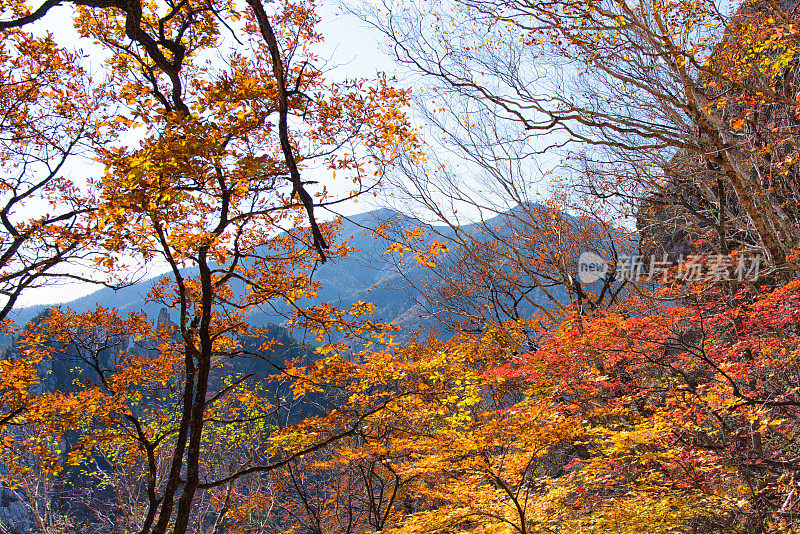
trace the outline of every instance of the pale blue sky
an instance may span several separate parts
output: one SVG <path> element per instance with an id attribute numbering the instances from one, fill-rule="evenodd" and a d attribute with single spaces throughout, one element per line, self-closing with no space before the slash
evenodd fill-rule
<path id="1" fill-rule="evenodd" d="M 330 79 L 340 80 L 346 78 L 375 78 L 380 71 L 393 76 L 395 67 L 391 59 L 382 50 L 379 32 L 343 9 L 339 3 L 330 1 L 318 4 L 318 12 L 321 18 L 319 29 L 326 41 L 318 53 L 327 63 Z M 85 41 L 81 41 L 73 27 L 70 7 L 59 6 L 52 9 L 45 18 L 37 22 L 34 28 L 41 32 L 50 31 L 59 43 L 73 43 L 71 48 L 82 48 L 93 56 L 90 64 L 99 62 L 104 54 L 102 50 Z M 73 300 L 95 290 L 97 286 L 89 284 L 66 284 L 55 287 L 49 287 L 28 291 L 19 302 L 23 306 L 58 303 Z M 349 214 L 367 211 L 378 206 L 374 200 L 364 198 L 360 202 L 340 205 L 338 211 Z M 96 173 L 87 162 L 87 168 L 74 167 L 70 173 L 78 180 L 81 174 Z M 149 270 L 151 275 L 166 271 L 164 267 L 154 266 Z M 324 218 L 332 216 L 323 212 L 319 215 Z M 36 0 L 32 5 L 39 5 Z"/>

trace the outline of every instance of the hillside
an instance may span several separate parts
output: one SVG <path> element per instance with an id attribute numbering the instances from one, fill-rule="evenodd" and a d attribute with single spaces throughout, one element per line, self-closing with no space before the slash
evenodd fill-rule
<path id="1" fill-rule="evenodd" d="M 358 251 L 346 258 L 332 260 L 318 266 L 314 273 L 314 279 L 322 283 L 322 290 L 314 302 L 327 302 L 338 304 L 369 300 L 377 304 L 376 317 L 389 320 L 407 312 L 414 304 L 415 291 L 393 268 L 392 264 L 384 253 L 387 244 L 376 236 L 363 236 L 372 225 L 391 219 L 399 222 L 399 227 L 418 225 L 415 220 L 389 210 L 376 210 L 354 216 L 344 222 L 340 239 L 349 241 Z M 79 314 L 98 306 L 117 308 L 121 313 L 142 310 L 153 320 L 158 316 L 162 305 L 144 301 L 148 292 L 159 278 L 158 276 L 118 290 L 103 288 L 83 297 L 63 304 Z M 18 325 L 24 325 L 48 306 L 34 306 L 17 310 L 12 317 Z M 261 324 L 284 322 L 282 316 L 273 312 L 255 312 L 252 319 Z M 420 269 L 412 267 L 407 273 L 413 281 L 422 276 Z"/>
<path id="2" fill-rule="evenodd" d="M 379 209 L 350 217 L 344 220 L 339 240 L 355 248 L 355 252 L 346 258 L 335 258 L 316 267 L 312 278 L 321 284 L 321 290 L 316 298 L 305 303 L 311 305 L 325 302 L 338 306 L 345 306 L 358 301 L 371 302 L 376 305 L 374 319 L 395 322 L 410 332 L 420 328 L 430 332 L 430 318 L 417 303 L 420 289 L 430 282 L 426 268 L 409 259 L 386 253 L 387 241 L 373 234 L 369 228 L 388 221 L 396 232 L 423 226 L 427 231 L 422 241 L 423 245 L 434 239 L 445 240 L 452 235 L 452 229 L 442 226 L 428 226 L 416 219 L 389 209 Z M 81 314 L 96 307 L 115 308 L 122 314 L 143 310 L 151 321 L 155 321 L 163 305 L 146 301 L 146 294 L 160 277 L 155 277 L 118 290 L 103 288 L 81 298 L 60 305 Z M 249 315 L 254 325 L 283 324 L 287 311 L 277 310 L 254 310 Z M 12 316 L 17 325 L 23 325 L 45 310 L 47 305 L 16 309 Z M 508 233 L 502 216 L 497 216 L 483 223 L 502 233 Z M 467 235 L 477 235 L 478 223 L 464 225 L 460 230 Z M 454 258 L 461 252 L 453 249 L 447 256 Z M 189 275 L 195 271 L 188 269 Z"/>

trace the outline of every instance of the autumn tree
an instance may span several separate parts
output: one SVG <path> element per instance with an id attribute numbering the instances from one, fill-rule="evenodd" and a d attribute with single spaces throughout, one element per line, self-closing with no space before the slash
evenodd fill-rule
<path id="1" fill-rule="evenodd" d="M 247 324 L 247 311 L 277 303 L 293 306 L 317 289 L 309 276 L 314 264 L 345 251 L 332 245 L 335 230 L 316 221 L 315 208 L 337 201 L 326 189 L 340 186 L 327 177 L 335 172 L 352 181 L 341 196 L 349 197 L 373 186 L 400 148 L 412 148 L 414 137 L 402 110 L 408 93 L 392 87 L 390 81 L 330 83 L 318 67 L 314 49 L 320 42 L 313 5 L 300 2 L 269 5 L 253 0 L 243 9 L 226 3 L 186 2 L 164 4 L 79 2 L 70 5 L 77 33 L 104 50 L 103 87 L 93 86 L 114 104 L 103 109 L 104 122 L 92 126 L 105 134 L 91 149 L 106 172 L 90 183 L 98 198 L 89 219 L 102 232 L 94 244 L 104 253 L 97 264 L 112 271 L 157 259 L 169 265 L 170 275 L 155 288 L 150 298 L 162 302 L 177 315 L 174 332 L 158 341 L 159 357 L 119 350 L 114 364 L 93 366 L 98 376 L 60 404 L 72 418 L 81 418 L 85 434 L 71 461 L 85 461 L 96 447 L 114 444 L 140 456 L 146 490 L 134 529 L 140 532 L 186 532 L 191 522 L 206 520 L 193 514 L 204 494 L 234 485 L 239 479 L 275 468 L 304 452 L 264 443 L 259 454 L 232 460 L 224 472 L 202 461 L 224 444 L 209 439 L 229 422 L 218 412 L 250 377 L 228 377 L 226 363 L 244 351 L 241 340 L 261 333 Z M 128 324 L 111 311 L 100 310 L 95 314 L 51 324 L 50 338 Z M 0 28 L 10 36 L 37 20 L 50 20 L 54 2 L 30 8 L 18 3 L 6 4 Z M 316 439 L 304 443 L 308 452 L 352 431 L 359 418 L 345 426 L 331 426 Z M 80 133 L 79 114 L 65 108 L 65 130 L 53 127 L 57 134 Z M 31 361 L 50 356 L 33 338 L 25 354 Z M 157 340 L 162 335 L 141 327 L 132 335 Z M 65 416 L 52 431 L 57 438 L 73 422 Z M 323 313 L 303 312 L 308 322 L 327 322 Z M 238 394 L 231 402 L 242 404 L 243 411 L 253 394 Z M 147 393 L 160 385 L 173 395 Z M 57 85 L 46 84 L 46 96 L 57 93 Z M 232 418 L 246 425 L 254 418 L 241 416 Z M 229 52 L 217 57 L 222 44 L 230 45 Z"/>
<path id="2" fill-rule="evenodd" d="M 516 184 L 516 198 L 526 180 L 502 165 L 518 165 L 526 154 L 567 146 L 565 164 L 552 170 L 578 191 L 569 208 L 630 216 L 638 211 L 645 225 L 677 226 L 718 252 L 755 251 L 766 255 L 775 271 L 793 272 L 797 227 L 793 161 L 796 101 L 793 11 L 775 3 L 744 3 L 727 14 L 716 4 L 595 2 L 520 3 L 457 2 L 443 5 L 405 3 L 385 6 L 388 17 L 381 24 L 401 59 L 437 88 L 429 116 L 451 116 L 438 131 L 465 157 L 477 158 L 494 151 L 480 166 L 499 189 Z M 447 434 L 448 416 L 423 421 L 436 443 L 426 448 L 422 437 L 410 449 L 426 451 L 406 464 L 410 473 L 430 475 L 430 484 L 416 490 L 430 498 L 396 527 L 408 531 L 764 532 L 796 529 L 793 451 L 794 286 L 749 285 L 738 294 L 709 286 L 691 287 L 685 307 L 657 306 L 652 299 L 627 299 L 604 311 L 568 316 L 526 354 L 507 352 L 492 373 L 524 389 L 526 401 L 503 404 L 501 413 L 511 420 L 492 428 L 490 412 L 470 413 L 485 422 Z M 432 211 L 485 206 L 457 187 L 466 179 L 443 158 L 424 172 L 410 165 L 411 199 L 425 201 L 429 185 Z M 431 343 L 430 360 L 444 354 L 452 360 L 469 351 L 509 346 L 481 336 L 480 328 L 450 348 Z M 538 418 L 542 414 L 576 426 L 548 442 L 546 431 L 558 425 Z M 482 273 L 465 271 L 451 278 L 458 283 L 487 280 Z M 491 296 L 474 289 L 471 301 L 462 290 L 464 309 Z M 501 154 L 515 134 L 521 148 L 516 154 Z M 515 423 L 513 416 L 529 417 L 521 430 L 504 435 Z M 489 264 L 500 256 L 491 245 L 481 251 Z M 515 321 L 506 321 L 502 333 L 520 332 Z M 448 172 L 456 178 L 436 182 L 431 176 Z M 416 428 L 406 436 L 411 440 L 426 434 Z M 654 294 L 670 302 L 674 293 Z M 642 207 L 656 205 L 650 215 Z"/>
<path id="3" fill-rule="evenodd" d="M 786 269 L 797 240 L 796 194 L 792 151 L 796 101 L 794 12 L 788 4 L 749 1 L 727 8 L 714 2 L 560 2 L 546 3 L 469 1 L 434 5 L 419 3 L 387 4 L 375 23 L 389 38 L 400 62 L 422 75 L 433 87 L 431 112 L 453 132 L 460 132 L 458 143 L 477 146 L 477 155 L 508 139 L 518 144 L 517 154 L 558 153 L 563 165 L 547 164 L 548 170 L 566 179 L 575 192 L 573 207 L 602 205 L 629 217 L 638 211 L 643 198 L 656 194 L 658 203 L 681 208 L 663 224 L 691 225 L 698 237 L 710 232 L 715 236 L 708 241 L 720 250 L 742 249 L 764 253 L 778 269 Z M 672 186 L 664 174 L 679 178 Z M 498 157 L 499 169 L 509 158 Z"/>
<path id="4" fill-rule="evenodd" d="M 402 231 L 389 249 L 408 253 L 439 277 L 428 296 L 456 319 L 448 336 L 398 344 L 394 327 L 370 320 L 371 304 L 302 306 L 319 288 L 310 276 L 317 263 L 349 252 L 335 243 L 335 225 L 317 222 L 315 209 L 338 201 L 332 172 L 356 181 L 356 193 L 373 186 L 399 154 L 408 154 L 403 171 L 415 199 L 448 221 L 465 205 L 480 209 L 483 201 L 459 190 L 460 175 L 441 165 L 423 168 L 403 109 L 409 96 L 388 81 L 331 83 L 317 65 L 313 4 L 247 2 L 247 8 L 211 2 L 152 4 L 88 0 L 70 5 L 78 33 L 107 52 L 102 87 L 85 82 L 104 101 L 87 142 L 104 171 L 87 186 L 96 199 L 89 210 L 36 226 L 33 235 L 65 240 L 40 229 L 100 229 L 92 240 L 68 231 L 97 255 L 100 268 L 113 269 L 159 259 L 171 270 L 147 297 L 166 306 L 177 319 L 154 326 L 145 317 L 101 308 L 83 315 L 59 309 L 18 341 L 19 357 L 2 361 L 2 423 L 26 431 L 4 433 L 1 452 L 12 484 L 50 483 L 66 464 L 86 470 L 107 488 L 110 502 L 93 503 L 108 525 L 136 532 L 388 531 L 407 532 L 674 532 L 757 531 L 796 528 L 797 282 L 777 288 L 696 286 L 680 307 L 663 291 L 644 298 L 620 293 L 621 282 L 610 275 L 594 293 L 573 279 L 576 254 L 591 249 L 613 260 L 630 242 L 608 212 L 635 208 L 653 190 L 721 247 L 766 251 L 776 269 L 790 270 L 796 238 L 792 150 L 792 14 L 775 5 L 746 4 L 729 19 L 712 4 L 572 2 L 550 4 L 462 2 L 430 19 L 413 2 L 384 26 L 404 60 L 444 85 L 470 112 L 454 116 L 452 145 L 469 154 L 496 187 L 495 213 L 505 197 L 515 209 L 495 227 L 483 216 L 472 234 L 457 230 L 422 243 L 422 230 Z M 249 324 L 248 313 L 263 306 L 295 310 L 289 325 L 316 333 L 320 358 L 286 363 L 265 359 L 286 391 L 270 396 L 268 383 L 234 365 L 239 358 L 261 358 L 276 346 L 268 331 Z M 593 148 L 572 162 L 578 198 L 555 186 L 537 203 L 519 163 L 536 140 L 548 147 L 579 142 Z M 680 157 L 703 170 L 684 177 L 703 198 L 693 204 L 676 202 L 658 163 Z M 37 390 L 39 365 L 58 357 L 85 371 L 70 391 Z M 13 36 L 38 19 L 49 20 L 55 2 L 7 5 L 1 28 Z M 439 183 L 453 209 L 438 207 L 429 184 Z M 84 116 L 69 109 L 53 128 L 82 121 Z M 43 515 L 43 529 L 62 526 L 61 518 Z M 749 20 L 756 7 L 774 15 Z M 558 286 L 570 297 L 563 302 L 551 291 Z M 489 117 L 480 130 L 470 116 Z M 653 295 L 670 303 L 655 307 Z"/>
<path id="5" fill-rule="evenodd" d="M 518 316 L 497 322 L 498 300 L 477 288 L 496 288 L 499 282 L 464 262 L 454 268 L 455 306 L 472 313 L 477 327 L 449 338 L 369 353 L 362 367 L 345 361 L 338 382 L 352 391 L 351 402 L 390 391 L 405 392 L 394 402 L 406 408 L 363 421 L 376 443 L 388 438 L 398 458 L 390 464 L 407 482 L 411 505 L 388 528 L 398 532 L 766 532 L 796 529 L 795 440 L 795 285 L 745 284 L 737 289 L 687 285 L 683 307 L 675 306 L 674 293 L 655 292 L 670 305 L 655 305 L 652 298 L 627 298 L 604 310 L 570 311 L 527 350 Z M 471 132 L 481 114 L 518 125 L 521 137 L 545 144 L 580 142 L 592 148 L 572 161 L 573 180 L 589 210 L 608 205 L 633 214 L 647 197 L 679 211 L 668 223 L 680 221 L 721 253 L 741 249 L 767 253 L 774 269 L 790 271 L 796 231 L 791 171 L 776 179 L 788 161 L 780 153 L 793 150 L 791 114 L 797 104 L 781 91 L 792 87 L 792 28 L 781 25 L 791 17 L 777 5 L 746 4 L 728 18 L 712 4 L 557 3 L 553 4 L 469 2 L 446 6 L 405 3 L 392 10 L 385 28 L 401 58 L 465 102 L 449 125 L 463 124 L 462 137 L 453 141 L 472 148 L 503 147 Z M 408 195 L 447 215 L 477 202 L 458 188 L 465 179 L 455 171 L 451 180 L 433 181 L 430 174 L 447 172 L 448 161 L 437 161 L 427 173 L 409 164 L 404 178 L 423 175 Z M 501 246 L 474 247 L 464 254 L 489 264 L 502 258 Z M 411 247 L 400 235 L 394 250 L 409 249 L 426 264 L 428 246 Z M 499 187 L 512 183 L 501 170 L 491 176 Z M 518 244 L 532 235 L 507 246 L 511 255 L 524 249 Z M 373 381 L 375 365 L 382 366 L 380 386 Z M 789 85 L 773 85 L 778 72 Z"/>
<path id="6" fill-rule="evenodd" d="M 359 362 L 332 356 L 324 363 L 291 371 L 306 376 L 305 387 L 335 386 L 350 392 L 348 408 L 357 412 L 380 399 L 392 400 L 387 408 L 362 419 L 358 442 L 340 441 L 332 458 L 307 467 L 304 474 L 351 462 L 380 461 L 402 481 L 404 499 L 396 503 L 384 530 L 391 532 L 769 532 L 796 529 L 798 501 L 794 467 L 797 410 L 796 331 L 798 316 L 798 282 L 794 281 L 779 288 L 743 289 L 732 302 L 725 288 L 694 287 L 702 299 L 700 304 L 655 306 L 651 299 L 632 297 L 601 312 L 583 315 L 573 312 L 543 336 L 536 350 L 510 358 L 520 344 L 508 341 L 513 324 L 481 332 L 462 332 L 445 340 L 434 339 L 365 353 Z M 319 501 L 318 515 L 329 517 L 336 508 L 332 501 Z"/>
<path id="7" fill-rule="evenodd" d="M 89 76 L 82 67 L 80 53 L 67 51 L 49 36 L 38 36 L 19 29 L 4 32 L 0 58 L 2 75 L 0 102 L 2 109 L 0 136 L 2 175 L 2 206 L 0 210 L 0 292 L 3 296 L 0 320 L 7 318 L 23 293 L 46 284 L 57 284 L 59 280 L 91 280 L 90 270 L 94 253 L 91 214 L 98 205 L 88 186 L 90 175 L 82 175 L 72 167 L 81 165 L 82 158 L 92 155 L 91 145 L 104 139 L 100 128 L 104 115 L 98 108 L 105 104 L 101 93 L 93 94 L 89 86 Z"/>

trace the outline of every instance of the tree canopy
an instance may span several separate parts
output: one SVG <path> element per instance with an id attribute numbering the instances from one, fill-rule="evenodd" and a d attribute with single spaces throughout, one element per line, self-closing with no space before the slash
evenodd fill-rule
<path id="1" fill-rule="evenodd" d="M 49 1 L 1 3 L 0 41 L 0 319 L 14 338 L 0 360 L 0 490 L 26 510 L 16 526 L 0 515 L 2 531 L 168 533 L 296 533 L 791 532 L 799 528 L 798 447 L 800 283 L 796 128 L 800 119 L 796 6 L 770 1 L 745 2 L 618 0 L 387 2 L 367 16 L 420 83 L 412 90 L 393 78 L 335 80 L 324 68 L 318 9 L 312 1 Z M 428 321 L 415 333 L 374 317 L 372 302 L 320 302 L 316 271 L 354 251 L 321 211 L 380 188 L 445 226 L 375 225 L 364 234 L 385 241 L 385 256 L 426 268 L 426 280 L 406 276 Z M 22 294 L 67 279 L 89 280 L 118 288 L 155 261 L 169 268 L 145 298 L 164 308 L 157 321 L 138 310 L 52 308 L 21 330 L 10 320 Z M 68 21 L 91 56 L 39 29 L 52 20 Z M 314 344 L 296 342 L 282 329 L 253 321 L 263 309 L 284 315 L 290 333 L 306 333 Z M 457 158 L 493 188 L 490 196 L 469 189 L 474 182 L 450 164 Z M 501 214 L 460 225 L 457 210 Z M 604 270 L 589 280 L 580 270 L 587 257 Z"/>

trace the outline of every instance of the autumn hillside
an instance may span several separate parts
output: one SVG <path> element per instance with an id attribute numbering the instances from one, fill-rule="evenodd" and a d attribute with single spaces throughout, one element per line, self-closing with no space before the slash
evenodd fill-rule
<path id="1" fill-rule="evenodd" d="M 344 1 L 342 10 L 370 27 L 393 61 L 391 74 L 346 78 L 337 67 L 335 44 L 324 40 L 331 5 L 309 1 L 137 0 L 0 1 L 0 320 L 7 343 L 0 358 L 0 534 L 367 534 L 789 533 L 800 530 L 800 144 L 800 16 L 792 2 L 688 0 L 391 0 L 367 5 Z M 55 293 L 70 281 L 94 284 L 99 290 L 65 306 L 32 310 L 21 306 L 33 291 Z M 340 210 L 352 213 L 360 197 L 376 198 L 400 210 L 331 218 Z M 166 271 L 143 283 L 141 272 Z"/>

